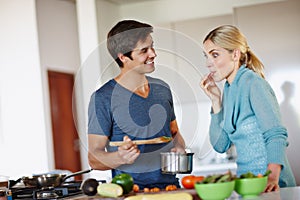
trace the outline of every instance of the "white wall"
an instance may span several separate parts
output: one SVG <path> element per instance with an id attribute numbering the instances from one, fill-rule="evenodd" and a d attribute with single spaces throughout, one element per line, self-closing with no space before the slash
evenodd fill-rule
<path id="1" fill-rule="evenodd" d="M 6 152 L 9 148 L 9 154 L 4 154 L 4 159 L 10 162 L 1 162 L 0 174 L 16 176 L 21 174 L 52 170 L 53 166 L 53 155 L 48 151 L 50 140 L 49 109 L 47 100 L 45 78 L 45 69 L 50 68 L 69 72 L 76 71 L 76 82 L 78 110 L 80 122 L 77 127 L 82 137 L 82 152 L 83 168 L 87 168 L 86 120 L 87 106 L 91 92 L 100 85 L 102 81 L 117 72 L 106 70 L 110 62 L 106 63 L 104 71 L 100 67 L 100 60 L 98 54 L 104 47 L 99 48 L 98 44 L 102 44 L 107 31 L 118 19 L 133 18 L 150 23 L 159 28 L 165 28 L 182 32 L 192 40 L 187 40 L 199 51 L 199 47 L 194 42 L 201 43 L 203 35 L 214 26 L 225 23 L 230 23 L 231 14 L 233 16 L 232 23 L 238 24 L 247 35 L 250 43 L 267 65 L 267 76 L 274 87 L 280 103 L 284 98 L 280 87 L 284 80 L 291 80 L 295 85 L 296 91 L 299 87 L 298 76 L 299 56 L 299 1 L 284 1 L 280 4 L 271 4 L 244 8 L 230 9 L 228 5 L 237 5 L 240 1 L 236 0 L 228 1 L 226 5 L 221 5 L 219 1 L 213 5 L 200 5 L 199 1 L 190 0 L 188 5 L 185 1 L 174 0 L 164 0 L 170 4 L 158 4 L 138 3 L 134 5 L 125 5 L 121 6 L 97 0 L 76 0 L 76 12 L 71 1 L 49 0 L 37 5 L 40 10 L 40 5 L 44 5 L 42 14 L 38 9 L 38 19 L 39 27 L 37 31 L 36 1 L 0 0 L 0 44 L 0 77 L 0 152 Z M 204 126 L 199 126 L 197 130 L 207 132 L 208 118 L 207 101 L 203 98 L 195 111 L 191 102 L 181 103 L 176 107 L 177 117 L 184 126 L 183 131 L 189 134 L 195 131 L 192 127 L 197 121 Z M 175 59 L 173 55 L 161 50 L 156 62 L 161 66 L 157 71 L 157 75 L 168 78 L 166 74 L 170 66 L 175 66 L 174 77 L 180 75 L 176 70 L 182 66 L 189 65 L 185 60 Z M 298 116 L 300 111 L 296 104 L 299 100 L 299 95 L 295 92 L 291 101 Z M 77 20 L 79 44 L 70 44 L 77 39 L 75 34 L 70 33 L 75 29 Z M 289 124 L 288 129 L 292 132 L 299 132 L 296 124 Z M 55 52 L 62 40 L 66 40 L 66 44 L 62 45 L 63 53 Z M 186 120 L 184 114 L 194 123 L 190 126 L 181 120 Z M 76 50 L 67 53 L 70 48 L 79 48 L 80 56 Z M 290 21 L 277 28 L 277 21 L 281 22 Z M 204 152 L 200 148 L 206 148 L 204 142 L 196 151 Z M 295 158 L 292 151 L 300 151 L 289 147 L 290 154 Z M 193 85 L 191 91 L 201 95 Z M 254 13 L 259 18 L 252 21 L 246 21 L 253 18 Z M 291 147 L 295 147 L 294 139 L 291 139 Z M 47 32 L 47 23 L 53 32 Z M 176 89 L 178 83 L 170 81 Z M 200 134 L 193 137 L 198 141 Z M 174 39 L 170 37 L 166 45 Z M 271 45 L 263 45 L 267 40 Z M 249 0 L 245 3 L 259 2 Z M 192 51 L 193 61 L 196 55 Z M 90 64 L 96 66 L 89 69 Z M 157 36 L 156 41 L 162 42 Z M 40 35 L 40 42 L 38 38 L 38 30 Z M 69 33 L 72 38 L 66 38 Z M 277 46 L 277 41 L 283 41 Z M 176 47 L 171 47 L 182 53 Z M 81 64 L 78 70 L 77 62 Z M 21 162 L 23 167 L 17 167 Z M 272 49 L 271 53 L 264 53 Z M 279 71 L 283 68 L 289 70 Z M 173 32 L 167 31 L 172 36 Z M 181 102 L 181 97 L 176 99 Z M 45 8 L 49 6 L 49 12 Z M 161 43 L 162 47 L 166 44 Z"/>
<path id="2" fill-rule="evenodd" d="M 155 37 L 155 47 L 159 48 L 164 45 L 161 38 L 165 39 L 164 43 L 172 42 L 175 47 L 169 44 L 169 47 L 173 53 L 167 53 L 162 49 L 158 50 L 157 69 L 153 75 L 160 77 L 167 81 L 172 87 L 175 98 L 177 114 L 183 135 L 196 151 L 209 148 L 202 143 L 206 138 L 209 115 L 204 106 L 210 106 L 204 96 L 200 98 L 200 102 L 189 102 L 184 100 L 184 94 L 190 97 L 193 92 L 198 94 L 196 89 L 190 84 L 195 85 L 195 76 L 184 75 L 186 71 L 194 70 L 193 75 L 200 73 L 199 79 L 201 77 L 202 69 L 196 70 L 186 61 L 190 59 L 194 62 L 193 56 L 199 47 L 194 47 L 189 50 L 185 48 L 186 37 L 181 38 L 176 31 L 186 34 L 191 40 L 187 39 L 188 43 L 193 45 L 192 39 L 201 44 L 205 35 L 208 31 L 217 26 L 223 24 L 234 24 L 240 27 L 247 37 L 250 45 L 265 64 L 267 77 L 274 89 L 280 104 L 283 100 L 280 86 L 284 81 L 289 79 L 295 84 L 295 88 L 299 87 L 297 79 L 299 75 L 297 70 L 299 67 L 299 35 L 299 1 L 282 1 L 264 4 L 262 0 L 260 5 L 246 6 L 236 6 L 234 10 L 228 9 L 228 4 L 214 7 L 216 10 L 207 5 L 200 5 L 200 2 L 190 1 L 191 4 L 186 5 L 171 3 L 167 1 L 162 1 L 157 4 L 154 2 L 138 3 L 133 5 L 124 5 L 120 6 L 121 19 L 127 18 L 135 19 L 153 24 L 157 26 L 174 30 L 175 34 L 170 33 L 170 38 L 164 38 L 164 35 Z M 291 132 L 295 132 L 295 127 L 299 127 L 296 120 L 295 124 L 288 124 L 287 126 L 290 131 L 290 141 L 291 145 L 288 149 L 288 153 L 294 169 L 294 173 L 298 176 L 299 161 L 294 160 L 296 156 L 293 152 L 299 152 L 295 145 L 298 137 Z M 203 7 L 209 10 L 210 16 L 206 17 L 201 16 Z M 188 59 L 182 59 L 178 53 L 182 53 L 181 48 L 187 50 L 186 54 Z M 223 16 L 213 16 L 215 11 L 220 8 L 223 12 Z M 299 117 L 299 109 L 293 103 L 294 109 Z M 297 95 L 296 93 L 292 102 L 297 102 Z M 204 145 L 204 147 L 196 147 L 195 143 Z M 196 13 L 195 8 L 198 8 L 198 17 Z M 188 84 L 186 85 L 179 81 L 178 78 L 182 81 Z M 192 88 L 192 91 L 188 93 L 188 88 Z M 200 142 L 193 142 L 194 138 Z M 202 135 L 202 137 L 198 137 L 197 133 Z M 203 55 L 199 53 L 199 59 Z M 197 128 L 190 128 L 195 125 Z M 196 18 L 191 19 L 191 15 Z M 185 119 L 190 125 L 185 123 Z M 190 12 L 187 15 L 185 11 Z M 172 64 L 175 70 L 173 72 Z"/>
<path id="3" fill-rule="evenodd" d="M 77 93 L 78 122 L 78 131 L 80 135 L 81 145 L 82 167 L 85 169 L 89 167 L 88 163 L 87 154 L 87 113 L 89 100 L 91 95 L 94 90 L 100 86 L 100 82 L 99 77 L 101 73 L 100 62 L 101 62 L 100 58 L 99 39 L 99 32 L 97 14 L 97 4 L 96 0 L 77 0 L 77 10 L 78 26 L 80 46 L 80 53 L 81 65 L 76 75 L 76 79 L 75 86 Z M 104 172 L 94 170 L 91 173 L 83 175 L 86 177 L 99 177 L 103 179 L 110 179 L 110 171 L 102 171 Z"/>
<path id="4" fill-rule="evenodd" d="M 111 29 L 112 24 L 116 24 L 119 20 L 121 18 L 120 11 L 120 6 L 117 5 L 108 1 L 102 0 L 96 0 L 97 23 L 97 24 L 99 43 L 105 42 L 108 31 Z"/>
<path id="5" fill-rule="evenodd" d="M 183 21 L 173 22 L 173 30 L 186 34 L 187 37 L 191 37 L 188 41 L 195 40 L 193 41 L 199 45 L 195 47 L 188 42 L 177 37 L 177 48 L 183 50 L 185 57 L 189 62 L 196 63 L 193 67 L 188 64 L 181 59 L 178 60 L 178 73 L 182 75 L 189 74 L 181 78 L 181 86 L 174 86 L 173 89 L 175 93 L 181 95 L 180 98 L 182 103 L 176 106 L 178 110 L 182 110 L 182 112 L 176 114 L 182 119 L 179 120 L 180 128 L 188 146 L 195 152 L 195 156 L 202 159 L 206 158 L 211 160 L 213 154 L 217 154 L 212 149 L 211 145 L 210 145 L 208 133 L 210 117 L 210 101 L 200 88 L 199 83 L 202 77 L 208 72 L 205 63 L 202 47 L 202 41 L 208 31 L 222 24 L 233 24 L 233 14 L 228 14 L 226 15 L 216 16 Z M 192 99 L 191 95 L 187 95 L 187 87 L 182 82 L 186 82 L 192 89 L 191 93 L 197 98 Z M 173 80 L 173 82 L 178 82 L 178 80 Z M 189 100 L 184 100 L 187 96 Z M 195 118 L 198 120 L 194 122 Z M 211 154 L 207 153 L 211 152 Z"/>
<path id="6" fill-rule="evenodd" d="M 42 76 L 40 64 L 35 4 L 34 0 L 21 1 L 17 0 L 0 0 L 0 25 L 1 29 L 0 34 L 0 64 L 1 68 L 0 77 L 1 84 L 0 96 L 1 100 L 0 109 L 1 120 L 0 135 L 0 150 L 1 154 L 0 175 L 19 176 L 29 174 L 47 171 L 49 168 L 46 137 L 45 115 L 42 85 Z"/>
<path id="7" fill-rule="evenodd" d="M 275 92 L 281 107 L 283 121 L 288 130 L 290 146 L 287 149 L 288 156 L 294 173 L 296 177 L 297 184 L 300 185 L 300 160 L 297 158 L 300 151 L 300 109 L 299 105 L 300 99 L 300 83 L 299 79 L 300 73 L 300 8 L 300 1 L 296 0 L 289 0 L 291 1 L 280 2 L 269 4 L 263 4 L 255 6 L 250 6 L 236 9 L 236 23 L 242 30 L 249 40 L 249 46 L 261 59 L 265 63 L 266 78 L 272 86 Z M 290 87 L 282 87 L 286 82 L 290 82 Z M 289 92 L 288 90 L 294 90 Z"/>
<path id="8" fill-rule="evenodd" d="M 42 68 L 46 70 L 50 69 L 60 71 L 72 73 L 76 72 L 80 66 L 79 44 L 76 5 L 76 1 L 67 1 L 55 0 L 47 1 L 41 0 L 36 1 L 37 19 L 38 24 L 39 46 Z"/>
<path id="9" fill-rule="evenodd" d="M 80 66 L 79 45 L 77 22 L 76 9 L 75 1 L 65 1 L 53 0 L 49 1 L 39 0 L 36 3 L 37 19 L 38 25 L 39 47 L 41 65 L 40 65 L 42 73 L 43 87 L 44 103 L 46 112 L 45 113 L 47 133 L 46 135 L 47 141 L 48 153 L 49 169 L 55 169 L 52 135 L 51 115 L 48 79 L 48 70 L 58 71 L 73 74 L 75 75 Z"/>

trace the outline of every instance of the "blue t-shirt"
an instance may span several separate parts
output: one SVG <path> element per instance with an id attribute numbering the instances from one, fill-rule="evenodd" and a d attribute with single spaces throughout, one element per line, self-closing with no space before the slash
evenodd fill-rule
<path id="1" fill-rule="evenodd" d="M 175 120 L 175 116 L 172 95 L 169 86 L 161 80 L 150 77 L 147 77 L 150 88 L 149 95 L 145 98 L 133 93 L 120 85 L 113 78 L 92 94 L 90 101 L 88 115 L 89 115 L 88 130 L 88 134 L 97 134 L 107 136 L 110 141 L 122 141 L 126 134 L 131 140 L 148 139 L 163 136 L 167 136 L 171 137 L 170 126 L 170 122 Z M 128 173 L 132 175 L 134 182 L 142 188 L 147 187 L 158 187 L 163 188 L 169 184 L 175 184 L 179 186 L 178 180 L 174 175 L 162 174 L 160 168 L 160 153 L 169 151 L 175 145 L 171 142 L 167 144 L 143 145 L 137 146 L 140 150 L 141 154 L 133 164 L 120 166 L 116 169 L 112 169 L 112 176 L 122 173 Z M 117 151 L 117 147 L 112 147 L 107 144 L 106 148 L 108 152 Z"/>

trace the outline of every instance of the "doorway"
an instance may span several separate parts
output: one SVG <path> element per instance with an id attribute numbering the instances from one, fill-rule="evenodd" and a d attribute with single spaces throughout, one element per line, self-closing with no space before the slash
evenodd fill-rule
<path id="1" fill-rule="evenodd" d="M 52 125 L 52 130 L 54 150 L 55 164 L 55 168 L 61 170 L 68 170 L 72 172 L 76 172 L 81 170 L 80 148 L 79 137 L 75 125 L 73 115 L 77 114 L 72 105 L 73 100 L 74 74 L 65 73 L 48 70 L 48 75 L 50 98 L 51 115 Z M 75 180 L 79 180 L 82 176 L 75 176 Z"/>

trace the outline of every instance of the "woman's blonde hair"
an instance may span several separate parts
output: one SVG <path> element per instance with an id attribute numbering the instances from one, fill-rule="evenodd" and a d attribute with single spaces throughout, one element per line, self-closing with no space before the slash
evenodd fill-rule
<path id="1" fill-rule="evenodd" d="M 263 78 L 264 78 L 264 71 L 263 73 L 264 66 L 262 63 L 250 49 L 247 43 L 246 37 L 245 37 L 237 27 L 230 25 L 224 25 L 219 27 L 218 27 L 210 32 L 209 33 L 205 38 L 203 42 L 203 43 L 208 40 L 211 40 L 214 44 L 223 48 L 231 52 L 236 49 L 239 49 L 241 53 L 241 56 L 239 61 L 241 65 L 246 63 L 246 67 L 252 70 L 258 74 Z"/>

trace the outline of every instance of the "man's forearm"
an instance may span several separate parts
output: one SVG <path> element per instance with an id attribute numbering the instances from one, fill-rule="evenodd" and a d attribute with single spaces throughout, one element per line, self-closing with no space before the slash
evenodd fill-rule
<path id="1" fill-rule="evenodd" d="M 117 152 L 108 152 L 98 151 L 97 153 L 93 153 L 89 152 L 88 157 L 90 167 L 96 170 L 107 170 L 114 169 L 118 167 L 123 164 L 122 163 L 121 160 L 118 155 Z"/>
<path id="2" fill-rule="evenodd" d="M 185 152 L 185 142 L 181 134 L 178 132 L 177 134 L 173 136 L 174 144 L 176 149 L 180 149 L 180 152 L 183 153 Z"/>

